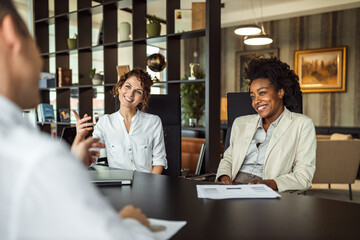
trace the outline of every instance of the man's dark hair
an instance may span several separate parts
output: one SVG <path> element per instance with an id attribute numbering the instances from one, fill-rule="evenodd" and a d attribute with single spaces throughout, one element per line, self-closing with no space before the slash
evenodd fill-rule
<path id="1" fill-rule="evenodd" d="M 299 79 L 293 70 L 290 69 L 289 65 L 281 61 L 275 57 L 269 58 L 254 58 L 249 62 L 248 66 L 245 70 L 244 77 L 250 80 L 249 87 L 250 87 L 253 81 L 259 78 L 263 78 L 268 79 L 274 87 L 276 91 L 283 89 L 284 91 L 283 103 L 287 108 L 292 109 L 296 108 L 297 104 L 295 96 L 302 93 L 300 91 Z"/>
<path id="2" fill-rule="evenodd" d="M 20 35 L 26 38 L 30 36 L 26 25 L 20 16 L 15 8 L 13 3 L 12 0 L 1 0 L 0 3 L 0 22 L 1 24 L 5 16 L 10 15 L 13 21 L 16 28 L 16 29 Z"/>

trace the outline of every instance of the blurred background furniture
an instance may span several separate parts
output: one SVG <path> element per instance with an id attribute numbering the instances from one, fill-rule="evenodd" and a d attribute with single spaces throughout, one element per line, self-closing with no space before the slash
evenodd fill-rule
<path id="1" fill-rule="evenodd" d="M 356 181 L 357 172 L 359 168 L 360 156 L 360 143 L 359 139 L 332 140 L 330 135 L 322 135 L 317 137 L 316 165 L 316 169 L 312 183 L 318 184 L 329 184 L 329 188 L 331 188 L 331 184 L 349 184 L 349 197 L 352 201 L 352 192 L 351 185 Z"/>
<path id="2" fill-rule="evenodd" d="M 188 171 L 187 175 L 192 176 L 194 176 L 198 166 L 200 153 L 202 145 L 205 144 L 205 138 L 182 137 L 181 148 L 182 149 L 181 156 L 181 165 L 182 171 Z"/>

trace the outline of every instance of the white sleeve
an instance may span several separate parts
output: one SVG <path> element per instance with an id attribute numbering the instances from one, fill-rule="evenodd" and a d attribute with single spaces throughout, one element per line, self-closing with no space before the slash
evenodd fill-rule
<path id="1" fill-rule="evenodd" d="M 95 125 L 94 128 L 93 135 L 92 133 L 93 138 L 99 138 L 101 143 L 105 143 L 104 140 L 105 140 L 104 131 L 104 117 L 105 116 L 101 117 Z"/>
<path id="2" fill-rule="evenodd" d="M 137 221 L 132 219 L 121 219 L 110 205 L 100 194 L 97 188 L 90 183 L 88 173 L 78 160 L 62 148 L 56 148 L 56 152 L 54 147 L 51 152 L 47 151 L 42 153 L 43 160 L 39 162 L 40 164 L 29 170 L 26 179 L 23 179 L 24 185 L 20 195 L 22 200 L 20 209 L 17 218 L 20 221 L 18 225 L 21 229 L 17 230 L 19 239 L 153 239 L 152 233 Z"/>
<path id="3" fill-rule="evenodd" d="M 152 164 L 153 166 L 158 165 L 164 166 L 166 170 L 168 166 L 166 156 L 166 151 L 165 146 L 163 129 L 161 120 L 157 115 L 154 130 L 154 138 L 153 147 L 152 160 Z"/>

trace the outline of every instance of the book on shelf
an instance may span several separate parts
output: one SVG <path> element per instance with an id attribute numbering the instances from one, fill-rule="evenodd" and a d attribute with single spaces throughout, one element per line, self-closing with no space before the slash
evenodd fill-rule
<path id="1" fill-rule="evenodd" d="M 206 3 L 204 2 L 192 2 L 192 30 L 206 29 Z"/>
<path id="2" fill-rule="evenodd" d="M 56 74 L 54 74 L 46 72 L 41 72 L 40 77 L 39 84 L 39 88 L 55 88 L 56 86 Z"/>
<path id="3" fill-rule="evenodd" d="M 57 71 L 57 76 L 58 86 L 61 87 L 68 86 L 72 86 L 72 69 L 67 68 L 59 67 Z"/>
<path id="4" fill-rule="evenodd" d="M 38 121 L 44 123 L 50 123 L 55 122 L 55 117 L 54 110 L 52 105 L 48 103 L 40 103 L 38 107 Z"/>
<path id="5" fill-rule="evenodd" d="M 68 108 L 60 108 L 59 111 L 60 122 L 69 123 L 70 123 L 70 109 Z"/>
<path id="6" fill-rule="evenodd" d="M 189 31 L 193 30 L 192 29 L 192 10 L 190 9 L 175 9 L 175 15 L 174 13 L 175 21 L 174 20 L 175 28 L 175 33 L 179 33 Z"/>

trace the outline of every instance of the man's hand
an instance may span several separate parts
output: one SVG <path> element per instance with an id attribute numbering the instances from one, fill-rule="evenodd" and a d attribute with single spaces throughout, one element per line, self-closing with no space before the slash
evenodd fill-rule
<path id="1" fill-rule="evenodd" d="M 86 140 L 85 137 L 88 133 L 88 130 L 84 129 L 77 134 L 75 138 L 71 148 L 71 152 L 83 162 L 85 166 L 88 166 L 96 159 L 91 156 L 95 156 L 99 157 L 99 152 L 95 151 L 89 151 L 89 148 L 103 148 L 106 146 L 105 145 L 99 142 L 99 139 L 95 139 L 89 136 Z"/>
<path id="2" fill-rule="evenodd" d="M 267 180 L 256 180 L 249 183 L 250 184 L 264 184 L 276 191 L 278 190 L 276 182 L 273 180 L 269 179 Z"/>
<path id="3" fill-rule="evenodd" d="M 222 184 L 229 185 L 234 185 L 234 184 L 230 178 L 230 177 L 226 175 L 223 175 L 219 177 L 219 179 Z"/>
<path id="4" fill-rule="evenodd" d="M 140 211 L 142 210 L 138 208 L 134 208 L 134 206 L 132 205 L 126 205 L 118 214 L 123 218 L 132 218 L 138 221 L 143 225 L 147 227 L 151 226 L 150 225 L 150 223 L 146 216 Z"/>
<path id="5" fill-rule="evenodd" d="M 86 113 L 82 119 L 81 119 L 77 112 L 74 110 L 72 110 L 73 113 L 75 117 L 77 122 L 76 123 L 76 128 L 77 134 L 78 134 L 83 131 L 87 130 L 92 130 L 93 128 L 94 123 L 93 122 L 87 123 L 89 122 L 86 122 L 91 120 L 91 116 L 88 116 Z M 84 138 L 86 136 L 85 134 Z"/>

